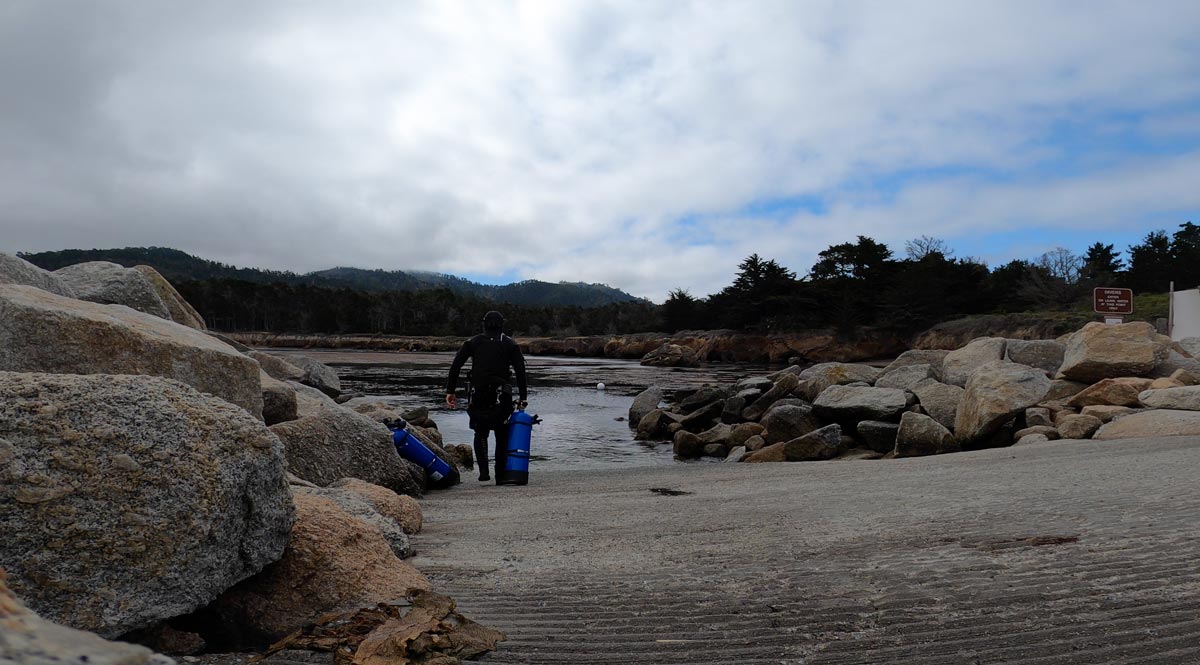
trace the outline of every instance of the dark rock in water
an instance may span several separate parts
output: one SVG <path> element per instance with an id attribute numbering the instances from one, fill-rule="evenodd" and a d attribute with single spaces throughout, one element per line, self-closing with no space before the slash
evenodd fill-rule
<path id="1" fill-rule="evenodd" d="M 798 438 L 783 443 L 785 456 L 788 461 L 815 461 L 832 459 L 843 451 L 841 427 L 836 424 L 832 424 Z"/>
<path id="2" fill-rule="evenodd" d="M 171 380 L 147 376 L 0 373 L 0 526 L 0 560 L 8 571 L 13 589 L 46 618 L 113 637 L 189 612 L 212 601 L 223 590 L 259 571 L 282 554 L 294 516 L 280 442 L 263 423 L 230 403 Z"/>
<path id="3" fill-rule="evenodd" d="M 664 397 L 663 389 L 656 385 L 652 385 L 637 395 L 633 401 L 628 412 L 629 424 L 631 428 L 637 428 L 642 419 L 648 414 L 658 408 Z"/>
<path id="4" fill-rule="evenodd" d="M 887 453 L 892 451 L 895 447 L 897 434 L 900 427 L 898 423 L 878 421 L 860 421 L 857 426 L 858 437 L 867 447 L 876 452 Z"/>
<path id="5" fill-rule="evenodd" d="M 758 388 L 746 388 L 748 389 L 739 390 L 734 397 L 744 400 L 746 405 L 750 404 L 763 394 L 764 391 Z"/>

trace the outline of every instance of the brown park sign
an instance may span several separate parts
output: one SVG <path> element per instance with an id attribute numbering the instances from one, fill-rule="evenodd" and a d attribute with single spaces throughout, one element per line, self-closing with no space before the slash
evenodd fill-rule
<path id="1" fill-rule="evenodd" d="M 1123 288 L 1094 288 L 1094 312 L 1108 314 L 1120 314 L 1127 315 L 1133 313 L 1133 294 L 1131 289 Z"/>

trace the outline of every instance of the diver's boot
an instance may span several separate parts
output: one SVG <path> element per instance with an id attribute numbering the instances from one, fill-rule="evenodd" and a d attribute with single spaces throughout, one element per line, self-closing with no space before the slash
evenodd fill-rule
<path id="1" fill-rule="evenodd" d="M 486 433 L 481 441 L 478 432 L 474 439 L 473 444 L 476 460 L 479 470 L 479 482 L 485 482 L 491 479 L 488 473 L 489 466 L 488 461 L 488 450 L 487 437 Z"/>

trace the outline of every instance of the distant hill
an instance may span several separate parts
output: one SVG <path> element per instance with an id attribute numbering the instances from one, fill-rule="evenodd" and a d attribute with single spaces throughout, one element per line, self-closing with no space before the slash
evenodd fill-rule
<path id="1" fill-rule="evenodd" d="M 36 253 L 19 253 L 20 257 L 47 270 L 55 270 L 66 266 L 89 261 L 107 261 L 127 266 L 142 264 L 152 266 L 171 281 L 233 279 L 257 283 L 279 283 L 353 289 L 366 292 L 415 291 L 433 289 L 447 289 L 453 292 L 517 305 L 594 307 L 643 300 L 607 285 L 576 282 L 554 283 L 530 280 L 504 285 L 485 285 L 451 275 L 437 273 L 375 270 L 341 267 L 301 274 L 290 272 L 237 267 L 201 258 L 170 248 L 146 247 L 142 248 L 99 249 L 82 250 L 76 249 Z"/>

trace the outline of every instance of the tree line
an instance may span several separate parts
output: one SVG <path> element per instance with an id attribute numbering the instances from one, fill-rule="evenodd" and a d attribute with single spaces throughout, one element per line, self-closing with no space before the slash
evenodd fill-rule
<path id="1" fill-rule="evenodd" d="M 1172 234 L 1156 230 L 1128 249 L 1126 261 L 1112 244 L 1094 243 L 1080 256 L 1060 247 L 1031 260 L 1015 260 L 993 269 L 974 257 L 957 258 L 944 241 L 926 236 L 905 243 L 904 257 L 896 257 L 889 247 L 868 237 L 827 247 L 803 278 L 773 260 L 753 254 L 742 261 L 731 285 L 707 297 L 695 297 L 682 287 L 672 290 L 662 306 L 640 300 L 589 307 L 574 305 L 515 305 L 445 288 L 382 291 L 314 283 L 288 272 L 271 273 L 204 262 L 203 272 L 196 273 L 197 259 L 176 250 L 140 249 L 120 262 L 144 262 L 160 269 L 215 330 L 327 334 L 374 334 L 428 336 L 465 336 L 477 333 L 485 311 L 503 309 L 511 332 L 535 336 L 612 335 L 642 332 L 717 329 L 769 332 L 831 327 L 848 336 L 862 325 L 916 332 L 946 320 L 977 314 L 1090 308 L 1091 290 L 1097 286 L 1129 287 L 1137 293 L 1164 293 L 1172 280 L 1178 289 L 1200 286 L 1200 227 L 1188 221 Z M 22 256 L 48 269 L 96 258 L 88 252 L 72 251 Z"/>
<path id="2" fill-rule="evenodd" d="M 804 278 L 774 261 L 754 254 L 742 261 L 732 284 L 705 298 L 697 298 L 682 288 L 673 289 L 659 311 L 666 331 L 709 328 L 725 328 L 763 332 L 828 327 L 850 335 L 858 326 L 876 326 L 911 332 L 939 322 L 968 315 L 1089 307 L 1093 287 L 1128 287 L 1139 293 L 1163 293 L 1174 280 L 1177 289 L 1200 286 L 1200 226 L 1186 221 L 1172 236 L 1156 230 L 1128 249 L 1128 262 L 1112 244 L 1093 243 L 1082 256 L 1060 247 L 1031 260 L 1015 260 L 993 269 L 973 257 L 955 258 L 944 240 L 923 236 L 905 243 L 905 257 L 897 258 L 887 246 L 865 236 L 826 248 Z"/>

